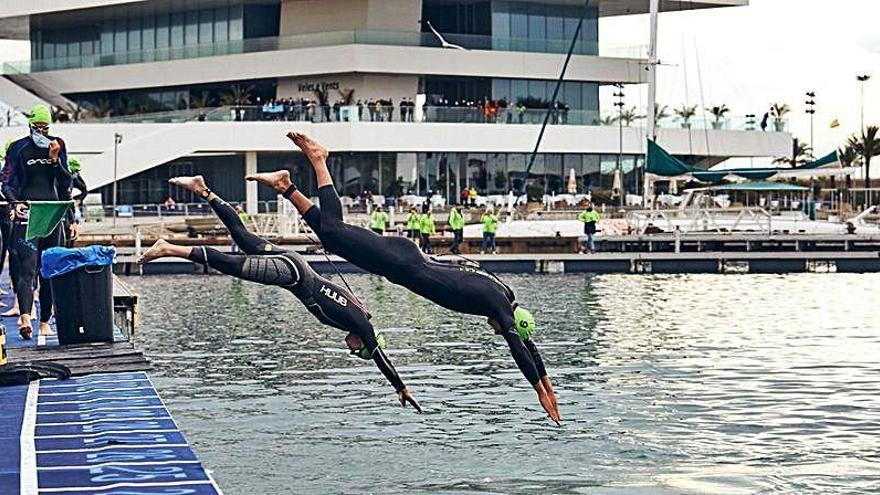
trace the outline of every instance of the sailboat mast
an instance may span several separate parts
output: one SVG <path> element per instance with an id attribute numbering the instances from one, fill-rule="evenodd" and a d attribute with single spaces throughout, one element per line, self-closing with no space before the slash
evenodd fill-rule
<path id="1" fill-rule="evenodd" d="M 656 118 L 655 109 L 656 105 L 657 81 L 657 77 L 656 73 L 659 63 L 657 52 L 657 43 L 659 8 L 659 0 L 650 0 L 650 34 L 648 52 L 647 78 L 648 90 L 648 107 L 646 111 L 646 138 L 650 140 L 655 140 Z M 648 179 L 647 168 L 648 162 L 647 145 L 646 150 L 643 181 L 643 204 L 648 205 L 654 203 L 649 199 L 653 194 L 653 188 Z"/>

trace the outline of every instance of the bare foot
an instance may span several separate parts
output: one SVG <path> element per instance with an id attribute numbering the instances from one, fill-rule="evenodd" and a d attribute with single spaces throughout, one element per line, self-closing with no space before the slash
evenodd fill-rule
<path id="1" fill-rule="evenodd" d="M 169 179 L 169 183 L 186 189 L 198 195 L 200 195 L 208 190 L 205 182 L 203 176 L 199 175 L 195 176 L 189 177 L 186 176 L 176 177 Z"/>
<path id="2" fill-rule="evenodd" d="M 51 336 L 55 335 L 55 333 L 52 329 L 49 323 L 45 322 L 40 322 L 39 327 L 39 335 L 42 336 Z"/>
<path id="3" fill-rule="evenodd" d="M 168 248 L 172 245 L 163 239 L 158 239 L 155 244 L 142 254 L 142 255 L 138 260 L 138 264 L 145 264 L 154 260 L 168 255 Z"/>
<path id="4" fill-rule="evenodd" d="M 298 146 L 312 163 L 325 161 L 329 155 L 329 151 L 325 148 L 307 134 L 296 132 L 289 132 L 286 136 L 290 139 Z"/>
<path id="5" fill-rule="evenodd" d="M 283 193 L 293 184 L 291 180 L 289 171 L 285 170 L 279 170 L 279 171 L 263 173 L 250 174 L 245 177 L 247 181 L 254 181 L 272 188 L 278 192 Z"/>
<path id="6" fill-rule="evenodd" d="M 29 315 L 24 315 L 19 318 L 19 333 L 21 337 L 25 340 L 30 340 L 33 334 L 31 322 Z"/>

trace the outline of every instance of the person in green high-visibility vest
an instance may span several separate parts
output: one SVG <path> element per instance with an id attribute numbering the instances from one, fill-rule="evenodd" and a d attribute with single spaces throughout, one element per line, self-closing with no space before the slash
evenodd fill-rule
<path id="1" fill-rule="evenodd" d="M 450 251 L 455 254 L 460 254 L 460 245 L 463 240 L 463 230 L 465 223 L 461 204 L 457 203 L 450 211 L 448 221 L 449 227 L 453 234 L 453 240 Z"/>
<path id="2" fill-rule="evenodd" d="M 497 254 L 495 239 L 499 220 L 493 209 L 489 206 L 481 217 L 481 222 L 483 225 L 483 239 L 481 249 L 481 254 L 484 254 L 487 248 L 491 247 L 492 254 Z"/>
<path id="3" fill-rule="evenodd" d="M 430 241 L 430 236 L 436 233 L 435 222 L 431 210 L 428 210 L 420 216 L 420 229 L 423 252 L 427 254 L 433 254 L 433 250 Z"/>
<path id="4" fill-rule="evenodd" d="M 385 230 L 388 226 L 389 216 L 384 210 L 382 206 L 377 206 L 371 215 L 371 230 L 379 235 L 384 235 Z"/>
<path id="5" fill-rule="evenodd" d="M 585 206 L 585 210 L 580 213 L 577 218 L 580 221 L 584 223 L 584 233 L 586 237 L 586 243 L 583 249 L 583 252 L 595 253 L 595 249 L 594 236 L 596 232 L 598 223 L 600 219 L 598 212 L 595 211 L 592 202 L 588 201 Z"/>
<path id="6" fill-rule="evenodd" d="M 408 236 L 414 243 L 419 244 L 421 233 L 421 218 L 416 207 L 412 207 L 409 212 L 406 218 L 406 229 Z"/>

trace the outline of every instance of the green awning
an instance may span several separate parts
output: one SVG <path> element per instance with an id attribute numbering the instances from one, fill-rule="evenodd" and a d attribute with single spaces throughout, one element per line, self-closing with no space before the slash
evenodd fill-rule
<path id="1" fill-rule="evenodd" d="M 711 191 L 809 191 L 808 187 L 799 186 L 795 184 L 780 182 L 757 181 L 755 182 L 750 182 L 723 184 L 709 187 L 704 189 Z"/>
<path id="2" fill-rule="evenodd" d="M 647 145 L 648 149 L 647 158 L 647 172 L 656 175 L 664 177 L 676 177 L 696 171 L 702 170 L 690 166 L 679 160 L 671 155 L 652 140 L 649 139 Z"/>
<path id="3" fill-rule="evenodd" d="M 817 169 L 828 165 L 835 164 L 839 162 L 838 152 L 836 150 L 821 158 L 814 161 L 801 166 L 794 169 L 798 170 L 806 170 Z"/>

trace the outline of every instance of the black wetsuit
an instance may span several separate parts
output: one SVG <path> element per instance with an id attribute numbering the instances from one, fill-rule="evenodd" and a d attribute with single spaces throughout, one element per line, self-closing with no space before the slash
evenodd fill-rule
<path id="1" fill-rule="evenodd" d="M 383 276 L 391 282 L 402 286 L 448 309 L 458 312 L 488 317 L 495 320 L 504 329 L 502 333 L 519 368 L 533 386 L 547 374 L 540 355 L 532 340 L 523 342 L 516 329 L 512 304 L 516 298 L 510 288 L 488 273 L 470 266 L 439 262 L 424 256 L 417 246 L 403 237 L 382 237 L 366 229 L 344 223 L 340 201 L 333 185 L 319 188 L 320 208 L 313 206 L 302 216 L 318 236 L 327 250 L 342 257 L 366 271 Z"/>
<path id="2" fill-rule="evenodd" d="M 57 160 L 52 160 L 49 156 L 49 149 L 37 147 L 29 136 L 11 144 L 7 152 L 6 165 L 4 169 L 2 189 L 3 194 L 9 201 L 53 201 L 70 199 L 71 177 L 67 163 L 66 147 L 60 138 L 48 137 L 61 143 L 61 150 Z M 17 218 L 13 221 L 12 240 L 8 250 L 17 258 L 17 275 L 14 282 L 15 291 L 22 315 L 30 312 L 33 302 L 33 292 L 39 272 L 41 254 L 45 249 L 61 245 L 66 237 L 66 231 L 61 224 L 49 235 L 43 238 L 30 240 L 26 240 L 27 218 Z M 52 314 L 53 298 L 49 282 L 40 276 L 40 322 L 48 322 Z"/>
<path id="3" fill-rule="evenodd" d="M 208 266 L 221 272 L 241 279 L 287 289 L 296 296 L 319 321 L 335 328 L 356 334 L 372 352 L 372 359 L 383 374 L 399 393 L 405 386 L 400 377 L 378 344 L 373 327 L 369 321 L 370 316 L 356 297 L 343 288 L 318 275 L 298 253 L 285 250 L 266 241 L 248 231 L 233 207 L 219 198 L 214 198 L 209 203 L 217 215 L 229 231 L 234 241 L 244 254 L 225 254 L 209 247 L 194 247 L 188 259 Z"/>

